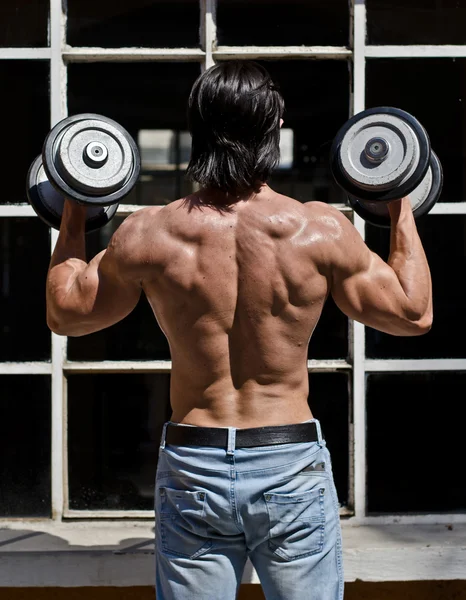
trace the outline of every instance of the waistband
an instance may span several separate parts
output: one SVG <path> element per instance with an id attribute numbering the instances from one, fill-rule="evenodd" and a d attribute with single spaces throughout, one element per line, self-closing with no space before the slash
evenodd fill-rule
<path id="1" fill-rule="evenodd" d="M 289 425 L 271 426 L 244 429 L 231 427 L 223 428 L 200 427 L 169 422 L 165 423 L 163 430 L 161 442 L 161 450 L 167 445 L 215 447 L 226 449 L 229 454 L 234 452 L 235 448 L 248 448 L 283 444 L 311 442 L 322 442 L 323 438 L 319 421 L 314 419 L 307 422 Z"/>

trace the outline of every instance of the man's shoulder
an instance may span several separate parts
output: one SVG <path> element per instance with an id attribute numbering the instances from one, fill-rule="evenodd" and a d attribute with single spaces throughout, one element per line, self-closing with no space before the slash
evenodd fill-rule
<path id="1" fill-rule="evenodd" d="M 156 206 L 151 207 L 146 207 L 136 210 L 125 219 L 115 232 L 110 242 L 109 247 L 115 254 L 126 259 L 137 259 L 144 253 L 143 251 L 147 246 L 148 235 L 152 232 L 151 238 L 158 228 L 158 224 L 161 220 L 161 214 L 164 207 Z"/>
<path id="2" fill-rule="evenodd" d="M 136 210 L 129 215 L 123 222 L 118 230 L 121 235 L 127 235 L 131 236 L 138 232 L 151 227 L 156 223 L 161 221 L 162 213 L 166 206 L 148 206 Z"/>
<path id="3" fill-rule="evenodd" d="M 330 204 L 325 203 L 320 201 L 310 201 L 302 204 L 303 208 L 308 215 L 314 215 L 318 216 L 325 215 L 330 215 L 332 216 L 341 215 L 341 211 L 337 208 Z"/>
<path id="4" fill-rule="evenodd" d="M 317 227 L 326 232 L 334 239 L 338 237 L 348 230 L 352 228 L 351 222 L 343 212 L 334 206 L 322 202 L 312 201 L 303 204 L 303 208 L 310 226 Z"/>
<path id="5" fill-rule="evenodd" d="M 340 218 L 342 215 L 341 211 L 337 208 L 324 202 L 318 201 L 313 201 L 303 202 L 289 196 L 288 196 L 274 192 L 274 195 L 277 202 L 282 208 L 291 210 L 300 213 L 309 218 L 317 218 L 325 216 Z"/>

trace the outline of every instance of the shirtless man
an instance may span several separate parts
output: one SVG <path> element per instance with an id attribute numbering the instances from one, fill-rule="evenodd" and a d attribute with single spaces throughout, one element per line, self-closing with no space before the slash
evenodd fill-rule
<path id="1" fill-rule="evenodd" d="M 251 62 L 222 62 L 205 72 L 194 85 L 189 102 L 189 121 L 194 144 L 188 175 L 200 184 L 200 191 L 162 208 L 145 208 L 128 217 L 114 235 L 107 249 L 85 263 L 84 208 L 67 201 L 47 280 L 47 310 L 49 327 L 60 335 L 81 336 L 112 325 L 133 311 L 143 290 L 170 344 L 172 361 L 171 391 L 172 419 L 164 426 L 156 482 L 156 591 L 158 600 L 233 600 L 236 596 L 247 557 L 251 559 L 268 600 L 340 600 L 344 594 L 338 505 L 329 456 L 320 428 L 308 405 L 307 346 L 329 293 L 346 316 L 389 334 L 409 336 L 427 333 L 432 323 L 431 275 L 407 198 L 391 203 L 391 250 L 387 263 L 370 251 L 348 219 L 332 206 L 314 202 L 303 204 L 274 192 L 265 182 L 279 160 L 279 134 L 284 107 L 282 97 L 263 67 Z"/>

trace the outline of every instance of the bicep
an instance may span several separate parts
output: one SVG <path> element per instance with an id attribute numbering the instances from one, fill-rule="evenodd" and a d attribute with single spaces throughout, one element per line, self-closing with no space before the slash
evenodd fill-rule
<path id="1" fill-rule="evenodd" d="M 385 331 L 392 328 L 396 319 L 403 317 L 405 295 L 393 270 L 379 257 L 368 250 L 366 265 L 357 269 L 353 272 L 337 273 L 332 280 L 331 293 L 336 304 L 349 318 L 359 321 L 369 326 Z"/>
<path id="2" fill-rule="evenodd" d="M 111 246 L 94 257 L 85 267 L 82 262 L 71 259 L 53 269 L 61 271 L 54 272 L 50 278 L 47 307 L 47 318 L 50 329 L 59 335 L 80 336 L 92 333 L 113 325 L 128 315 L 137 305 L 142 289 L 139 281 L 133 277 L 127 269 L 123 268 Z"/>
<path id="3" fill-rule="evenodd" d="M 91 261 L 86 269 L 77 280 L 78 292 L 77 296 L 83 303 L 84 314 L 80 326 L 84 326 L 87 320 L 87 333 L 107 327 L 123 319 L 134 309 L 138 302 L 141 294 L 142 288 L 139 281 L 132 275 L 130 269 L 125 269 L 111 245 L 109 248 L 98 255 Z"/>

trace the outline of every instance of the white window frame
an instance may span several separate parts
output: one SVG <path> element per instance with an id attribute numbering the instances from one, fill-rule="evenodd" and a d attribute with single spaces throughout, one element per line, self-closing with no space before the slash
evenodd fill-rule
<path id="1" fill-rule="evenodd" d="M 352 61 L 352 87 L 354 91 L 351 100 L 350 115 L 365 109 L 365 67 L 367 58 L 397 58 L 466 57 L 466 45 L 426 45 L 382 46 L 366 45 L 366 0 L 350 0 L 350 47 L 316 46 L 217 46 L 216 21 L 217 0 L 200 0 L 200 28 L 201 48 L 108 48 L 70 47 L 66 42 L 66 3 L 61 0 L 50 0 L 50 48 L 0 48 L 0 60 L 48 60 L 50 64 L 50 92 L 51 126 L 67 116 L 67 63 L 79 62 L 194 61 L 205 69 L 217 61 L 238 58 L 308 59 L 317 60 L 327 59 Z M 350 400 L 353 409 L 350 430 L 350 482 L 349 497 L 351 510 L 342 510 L 342 514 L 348 516 L 347 525 L 404 523 L 409 524 L 466 523 L 466 514 L 395 515 L 371 516 L 367 514 L 366 465 L 366 374 L 376 372 L 466 371 L 466 359 L 372 360 L 365 357 L 365 327 L 359 323 L 349 322 L 349 360 L 308 361 L 308 372 L 330 372 L 341 371 L 351 373 L 353 394 Z M 115 518 L 128 519 L 153 518 L 153 511 L 77 511 L 68 509 L 67 448 L 67 375 L 76 373 L 170 373 L 171 361 L 127 361 L 75 362 L 66 360 L 68 339 L 52 334 L 51 362 L 40 361 L 0 363 L 0 375 L 47 375 L 51 376 L 52 428 L 52 522 L 60 522 L 67 518 Z M 36 217 L 34 212 L 28 204 L 0 205 L 0 218 L 19 217 Z M 455 203 L 437 203 L 431 214 L 466 215 L 466 201 Z M 142 206 L 120 205 L 117 215 L 124 216 L 138 210 Z M 353 215 L 356 228 L 365 237 L 365 223 L 358 215 Z M 58 232 L 51 230 L 51 252 L 56 242 Z M 352 212 L 347 206 L 339 205 L 340 210 Z"/>

